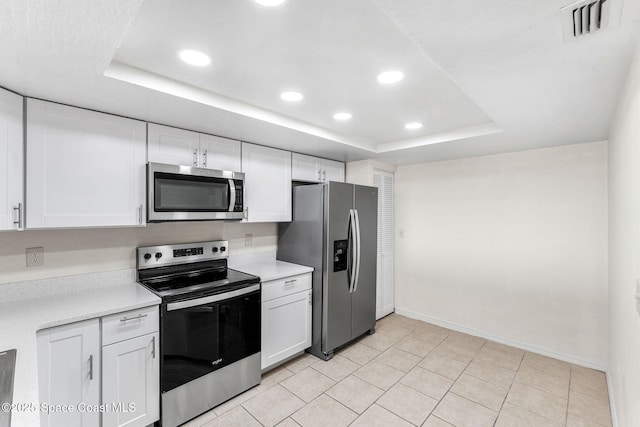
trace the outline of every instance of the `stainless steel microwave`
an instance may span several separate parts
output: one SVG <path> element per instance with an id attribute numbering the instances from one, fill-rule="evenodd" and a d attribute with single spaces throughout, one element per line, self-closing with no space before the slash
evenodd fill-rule
<path id="1" fill-rule="evenodd" d="M 154 222 L 211 220 L 242 220 L 244 215 L 244 173 L 148 162 L 147 167 L 147 222 Z"/>

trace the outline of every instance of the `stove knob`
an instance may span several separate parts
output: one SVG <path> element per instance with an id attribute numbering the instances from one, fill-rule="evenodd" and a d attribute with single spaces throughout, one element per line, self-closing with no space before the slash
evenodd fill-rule
<path id="1" fill-rule="evenodd" d="M 144 253 L 144 258 L 145 260 L 149 260 L 151 258 L 151 254 L 150 253 L 146 253 L 145 255 Z"/>
<path id="2" fill-rule="evenodd" d="M 221 253 L 222 252 L 226 251 L 226 247 L 225 246 L 221 246 L 220 249 Z"/>
<path id="3" fill-rule="evenodd" d="M 213 253 L 217 253 L 218 251 L 218 247 L 213 247 L 212 250 Z"/>
<path id="4" fill-rule="evenodd" d="M 160 259 L 162 257 L 162 253 L 161 252 L 157 252 L 155 255 L 156 260 L 157 259 Z"/>

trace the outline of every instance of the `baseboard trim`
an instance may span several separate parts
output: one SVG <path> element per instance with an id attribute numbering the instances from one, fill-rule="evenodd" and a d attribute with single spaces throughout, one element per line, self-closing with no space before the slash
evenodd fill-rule
<path id="1" fill-rule="evenodd" d="M 609 402 L 612 421 L 612 427 L 618 427 L 618 422 L 615 401 L 613 389 L 613 385 L 609 371 L 605 371 L 608 390 L 609 396 Z"/>
<path id="2" fill-rule="evenodd" d="M 424 321 L 430 323 L 453 330 L 484 338 L 503 344 L 546 356 L 584 367 L 606 372 L 606 367 L 602 362 L 584 359 L 577 356 L 558 352 L 542 347 L 525 343 L 489 333 L 473 328 L 453 322 L 448 321 L 417 313 L 411 311 L 396 307 L 395 313 L 418 320 Z"/>

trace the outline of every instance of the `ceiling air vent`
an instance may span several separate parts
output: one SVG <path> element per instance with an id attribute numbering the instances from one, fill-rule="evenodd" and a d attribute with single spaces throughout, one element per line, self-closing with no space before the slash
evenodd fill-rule
<path id="1" fill-rule="evenodd" d="M 619 24 L 622 0 L 583 0 L 561 9 L 564 39 L 566 41 L 572 40 L 585 35 L 600 31 L 608 27 L 612 27 Z"/>

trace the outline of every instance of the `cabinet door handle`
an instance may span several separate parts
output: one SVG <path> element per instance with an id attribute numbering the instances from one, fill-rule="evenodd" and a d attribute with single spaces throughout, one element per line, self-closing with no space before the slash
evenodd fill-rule
<path id="1" fill-rule="evenodd" d="M 317 177 L 318 181 L 321 181 L 321 170 L 319 169 L 317 169 Z"/>
<path id="2" fill-rule="evenodd" d="M 206 168 L 207 166 L 207 150 L 204 150 L 203 153 L 203 167 Z"/>
<path id="3" fill-rule="evenodd" d="M 309 305 L 312 305 L 312 291 L 309 291 L 308 296 L 309 294 L 308 300 L 309 298 Z"/>
<path id="4" fill-rule="evenodd" d="M 152 356 L 155 360 L 156 356 L 156 341 L 155 337 L 156 336 L 152 337 Z"/>
<path id="5" fill-rule="evenodd" d="M 326 170 L 323 170 L 322 173 L 322 181 L 325 182 L 326 182 Z"/>
<path id="6" fill-rule="evenodd" d="M 245 207 L 244 212 L 244 219 L 247 220 L 248 220 L 248 207 L 249 206 Z"/>
<path id="7" fill-rule="evenodd" d="M 129 318 L 127 317 L 126 316 L 121 319 L 120 318 L 120 322 L 124 322 L 132 320 L 140 319 L 149 316 L 146 314 L 139 314 L 139 315 L 132 317 Z"/>
<path id="8" fill-rule="evenodd" d="M 193 166 L 195 167 L 197 166 L 198 156 L 198 149 L 194 149 L 193 154 Z"/>
<path id="9" fill-rule="evenodd" d="M 93 355 L 90 355 L 89 358 L 89 379 L 92 380 L 93 380 Z"/>
<path id="10" fill-rule="evenodd" d="M 17 227 L 20 231 L 23 227 L 22 220 L 22 205 L 23 207 L 22 203 L 18 203 L 18 206 L 13 208 L 14 211 L 17 211 L 17 221 L 14 221 L 13 224 L 15 224 L 19 227 Z"/>
<path id="11" fill-rule="evenodd" d="M 143 224 L 143 216 L 142 214 L 143 210 L 143 206 L 141 203 L 138 208 L 138 221 L 140 225 Z"/>

